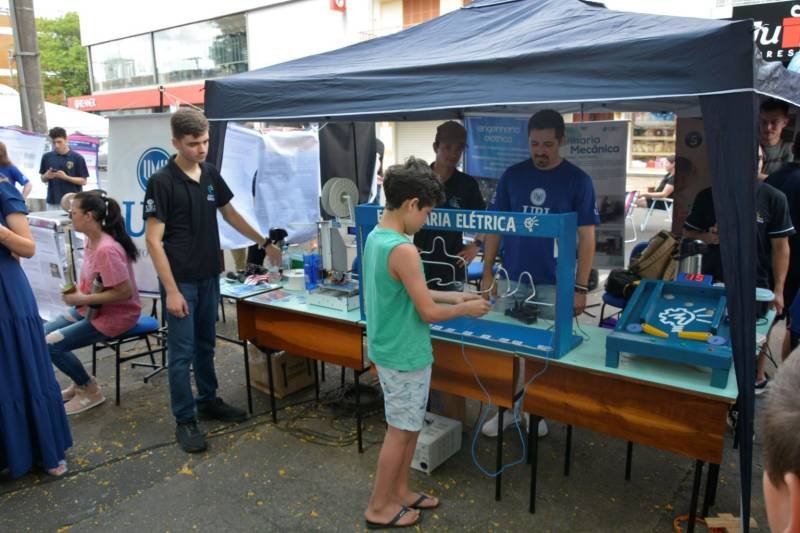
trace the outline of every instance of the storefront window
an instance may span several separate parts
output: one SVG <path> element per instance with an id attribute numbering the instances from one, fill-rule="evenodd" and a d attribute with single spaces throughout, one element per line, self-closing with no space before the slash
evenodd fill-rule
<path id="1" fill-rule="evenodd" d="M 94 92 L 155 84 L 155 72 L 153 62 L 151 35 L 147 34 L 91 46 L 90 49 Z"/>
<path id="2" fill-rule="evenodd" d="M 154 33 L 154 39 L 159 83 L 165 83 L 210 78 L 243 72 L 248 70 L 246 28 L 246 23 L 244 14 L 237 14 L 213 20 L 188 25 L 161 31 Z"/>

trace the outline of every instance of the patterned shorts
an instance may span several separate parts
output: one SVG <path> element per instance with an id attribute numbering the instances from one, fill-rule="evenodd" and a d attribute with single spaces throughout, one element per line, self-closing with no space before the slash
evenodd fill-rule
<path id="1" fill-rule="evenodd" d="M 376 366 L 384 397 L 386 423 L 398 429 L 417 432 L 422 429 L 429 395 L 431 375 L 431 364 L 419 371 L 400 371 L 376 365 Z"/>

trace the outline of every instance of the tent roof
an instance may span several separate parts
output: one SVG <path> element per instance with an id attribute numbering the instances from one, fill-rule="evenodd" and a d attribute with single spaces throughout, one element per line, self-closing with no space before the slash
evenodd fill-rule
<path id="1" fill-rule="evenodd" d="M 64 128 L 68 134 L 79 132 L 86 135 L 104 138 L 108 137 L 108 118 L 48 102 L 45 102 L 45 110 L 48 128 L 59 126 Z M 20 97 L 18 92 L 10 87 L 0 84 L 0 126 L 22 126 Z"/>
<path id="2" fill-rule="evenodd" d="M 636 109 L 697 110 L 697 95 L 754 90 L 752 23 L 748 21 L 726 21 L 619 12 L 574 0 L 484 0 L 398 33 L 328 52 L 249 72 L 206 82 L 206 115 L 213 120 L 289 120 L 293 119 L 390 120 L 443 118 L 471 111 L 507 111 L 512 105 L 517 112 L 544 104 L 565 111 L 577 110 L 585 102 L 587 110 L 624 108 L 615 102 L 636 100 Z"/>

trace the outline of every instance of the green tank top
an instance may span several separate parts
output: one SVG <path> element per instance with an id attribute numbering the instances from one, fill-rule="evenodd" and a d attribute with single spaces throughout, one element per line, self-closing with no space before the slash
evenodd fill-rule
<path id="1" fill-rule="evenodd" d="M 361 265 L 363 278 L 365 312 L 367 321 L 367 335 L 370 359 L 378 365 L 401 371 L 413 371 L 420 370 L 433 363 L 429 325 L 422 320 L 403 284 L 391 276 L 388 267 L 389 254 L 397 246 L 403 244 L 413 244 L 407 237 L 392 230 L 376 226 L 367 237 Z"/>

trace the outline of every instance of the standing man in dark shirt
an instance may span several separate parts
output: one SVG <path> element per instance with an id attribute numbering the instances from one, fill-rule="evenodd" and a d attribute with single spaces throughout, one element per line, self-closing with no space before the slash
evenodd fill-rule
<path id="1" fill-rule="evenodd" d="M 787 163 L 779 170 L 770 174 L 765 182 L 783 192 L 787 199 L 792 222 L 796 229 L 800 226 L 800 131 L 795 137 L 792 149 L 794 160 Z M 783 292 L 784 296 L 784 308 L 789 310 L 800 287 L 800 236 L 796 234 L 789 238 L 790 254 L 789 265 Z M 788 313 L 784 313 L 787 317 L 787 330 L 782 349 L 782 361 L 788 356 L 791 350 L 788 328 L 790 327 Z"/>
<path id="2" fill-rule="evenodd" d="M 42 181 L 47 184 L 47 191 L 46 202 L 48 210 L 61 210 L 60 203 L 63 196 L 68 193 L 76 193 L 82 191 L 82 186 L 86 185 L 89 175 L 84 158 L 78 153 L 69 148 L 67 136 L 65 129 L 60 127 L 55 127 L 49 130 L 49 136 L 52 142 L 53 150 L 44 154 L 40 164 L 40 173 Z"/>
<path id="3" fill-rule="evenodd" d="M 234 196 L 215 167 L 205 162 L 209 138 L 207 120 L 199 111 L 183 107 L 171 117 L 172 143 L 177 152 L 167 164 L 149 178 L 145 198 L 144 212 L 147 248 L 159 278 L 162 298 L 166 305 L 166 318 L 168 329 L 169 378 L 172 411 L 177 423 L 176 439 L 185 452 L 194 453 L 206 450 L 205 436 L 197 428 L 196 411 L 203 418 L 210 418 L 228 422 L 237 422 L 246 419 L 245 411 L 225 404 L 217 395 L 218 386 L 214 365 L 216 310 L 219 300 L 219 239 L 217 223 L 217 209 L 228 223 L 243 235 L 260 245 L 268 247 L 267 253 L 276 264 L 280 264 L 280 250 L 248 224 L 229 202 Z M 193 398 L 190 378 L 190 365 L 194 370 L 198 398 Z"/>
<path id="4" fill-rule="evenodd" d="M 784 285 L 789 264 L 789 237 L 795 234 L 786 197 L 782 192 L 759 180 L 756 191 L 756 265 L 756 285 L 774 291 L 773 304 L 779 316 L 784 310 Z M 716 220 L 711 187 L 699 191 L 695 199 L 690 213 L 684 222 L 684 236 L 704 240 L 710 247 L 703 258 L 702 273 L 711 275 L 715 280 L 724 281 Z M 768 382 L 765 372 L 766 355 L 762 352 L 758 355 L 756 381 L 756 394 L 763 392 Z M 759 160 L 764 156 L 759 147 Z"/>
<path id="5" fill-rule="evenodd" d="M 460 290 L 466 282 L 465 265 L 474 259 L 480 250 L 481 240 L 479 235 L 469 244 L 464 245 L 462 232 L 431 230 L 422 229 L 414 237 L 414 243 L 420 251 L 429 288 L 435 290 Z M 445 203 L 437 207 L 451 209 L 485 210 L 485 203 L 475 178 L 459 171 L 457 167 L 466 146 L 466 130 L 462 125 L 454 121 L 449 121 L 438 126 L 433 146 L 436 158 L 431 167 L 445 186 Z M 427 261 L 450 264 L 452 268 L 444 264 L 432 264 Z M 456 254 L 460 259 L 450 258 Z"/>
<path id="6" fill-rule="evenodd" d="M 760 145 L 764 152 L 764 157 L 762 169 L 759 173 L 759 179 L 763 180 L 770 174 L 780 169 L 783 165 L 792 160 L 791 145 L 782 139 L 783 131 L 789 123 L 789 105 L 785 102 L 770 97 L 760 105 L 759 122 Z"/>

